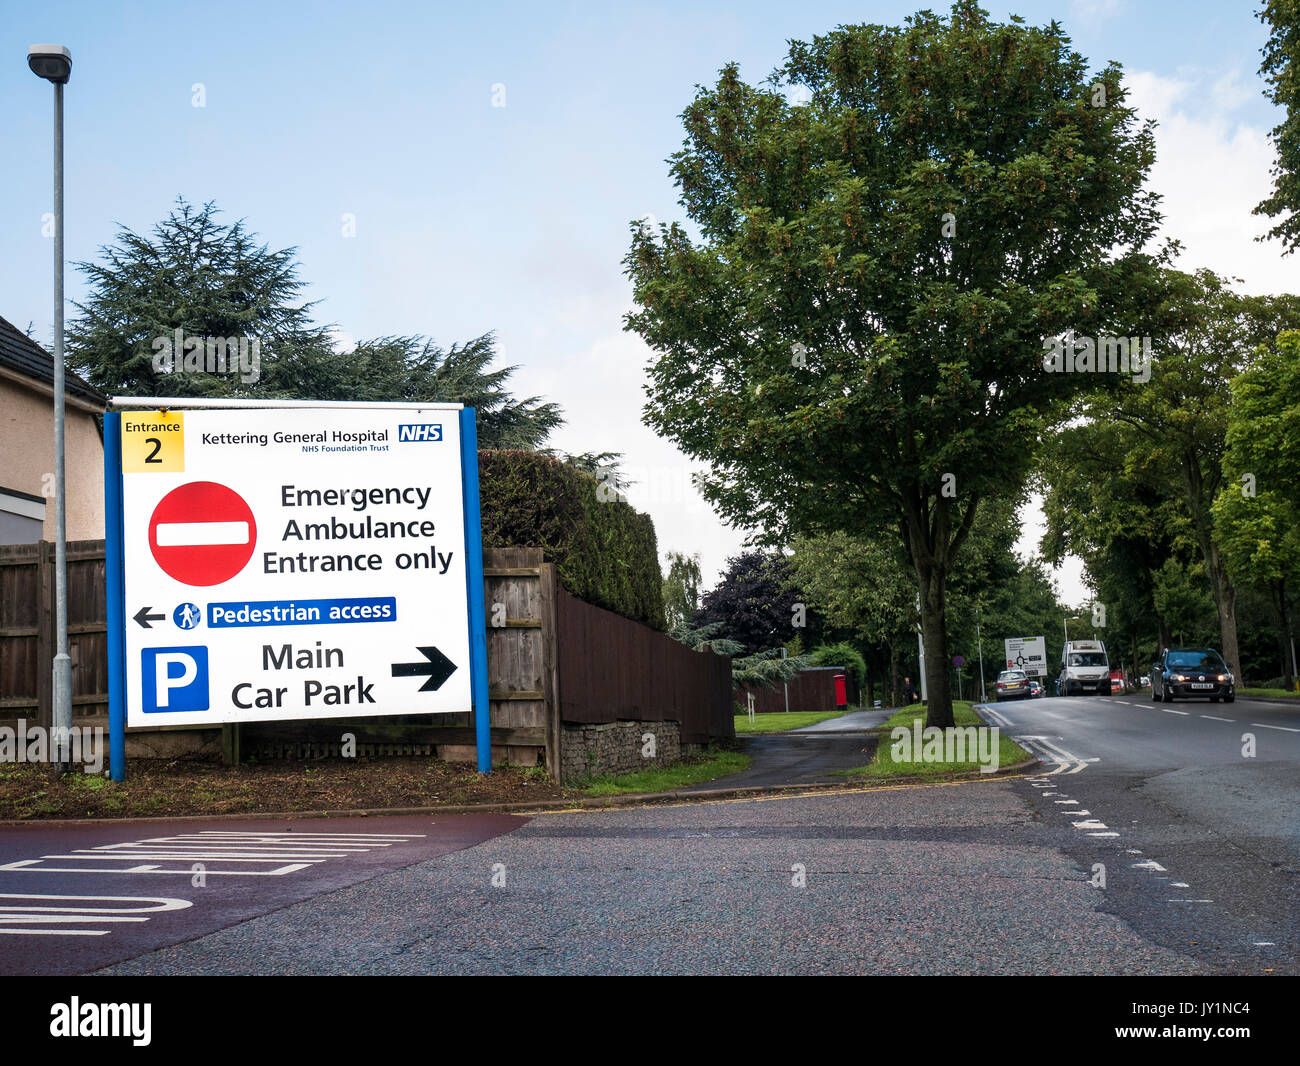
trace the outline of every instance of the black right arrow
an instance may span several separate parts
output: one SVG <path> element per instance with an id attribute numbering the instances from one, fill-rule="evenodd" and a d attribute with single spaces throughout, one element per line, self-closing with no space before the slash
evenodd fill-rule
<path id="1" fill-rule="evenodd" d="M 149 614 L 150 609 L 149 605 L 141 608 L 137 614 L 133 616 L 134 620 L 144 628 L 148 629 L 152 628 L 149 622 L 157 620 L 162 620 L 166 617 L 165 614 Z"/>
<path id="2" fill-rule="evenodd" d="M 428 662 L 396 663 L 391 665 L 392 677 L 428 676 L 428 680 L 420 687 L 419 691 L 436 691 L 457 668 L 452 662 L 435 647 L 418 647 L 418 651 L 425 656 Z"/>

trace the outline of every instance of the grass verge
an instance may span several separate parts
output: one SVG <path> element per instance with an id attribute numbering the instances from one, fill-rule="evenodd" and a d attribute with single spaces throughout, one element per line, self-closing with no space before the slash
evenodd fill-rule
<path id="1" fill-rule="evenodd" d="M 630 793 L 670 791 L 740 772 L 748 767 L 751 760 L 741 753 L 728 751 L 714 751 L 706 754 L 695 760 L 664 768 L 655 768 L 616 775 L 610 775 L 593 778 L 583 786 L 582 790 L 586 795 L 596 797 Z"/>
<path id="2" fill-rule="evenodd" d="M 938 779 L 980 770 L 978 759 L 952 760 L 922 760 L 915 757 L 916 753 L 900 750 L 897 760 L 889 733 L 896 728 L 912 729 L 914 720 L 919 719 L 924 729 L 925 709 L 918 704 L 896 711 L 879 730 L 881 735 L 873 761 L 868 765 L 836 773 L 854 780 L 920 779 Z M 1013 765 L 1031 757 L 1030 753 L 998 731 L 998 767 Z M 981 738 L 988 728 L 967 701 L 954 701 L 954 719 L 958 727 L 973 726 L 979 729 Z"/>
<path id="3" fill-rule="evenodd" d="M 1272 688 L 1240 688 L 1236 690 L 1239 696 L 1263 699 L 1281 699 L 1300 700 L 1300 693 L 1284 689 Z"/>
<path id="4" fill-rule="evenodd" d="M 756 714 L 754 722 L 750 722 L 747 715 L 738 715 L 734 717 L 736 735 L 780 732 L 800 728 L 843 716 L 847 712 L 835 711 L 833 712 L 784 712 Z"/>

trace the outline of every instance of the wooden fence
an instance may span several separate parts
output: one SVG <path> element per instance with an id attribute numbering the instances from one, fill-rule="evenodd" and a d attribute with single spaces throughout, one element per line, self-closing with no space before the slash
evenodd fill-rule
<path id="1" fill-rule="evenodd" d="M 856 704 L 858 695 L 855 680 L 849 671 L 841 667 L 817 667 L 804 670 L 788 682 L 788 711 L 833 711 L 837 709 L 834 680 L 835 674 L 846 674 L 847 699 L 850 704 Z M 746 695 L 751 691 L 755 697 L 755 713 L 775 713 L 787 711 L 786 687 L 779 683 L 773 688 L 737 686 L 733 697 L 743 711 L 746 707 Z"/>
<path id="2" fill-rule="evenodd" d="M 734 735 L 730 659 L 708 652 L 697 652 L 638 623 L 575 598 L 562 588 L 558 589 L 558 651 L 561 719 L 566 722 L 594 724 L 620 720 L 677 721 L 682 743 L 697 744 Z"/>
<path id="3" fill-rule="evenodd" d="M 503 548 L 484 551 L 491 742 L 494 760 L 531 766 L 542 756 L 553 779 L 559 780 L 564 722 L 591 723 L 633 719 L 679 721 L 682 742 L 698 743 L 733 736 L 729 659 L 709 653 L 696 653 L 653 629 L 580 601 L 563 590 L 540 548 Z M 0 724 L 23 717 L 48 724 L 53 650 L 53 544 L 0 547 Z M 343 733 L 354 734 L 357 754 L 435 754 L 454 761 L 472 761 L 475 750 L 473 713 L 243 724 L 223 741 L 228 756 L 271 758 L 339 754 Z M 69 544 L 69 629 L 74 668 L 74 723 L 107 725 L 107 654 L 103 540 Z M 210 752 L 220 726 L 205 730 L 181 727 L 128 729 L 128 755 Z"/>
<path id="4" fill-rule="evenodd" d="M 52 696 L 52 662 L 56 649 L 55 618 L 54 544 L 45 542 L 0 547 L 0 719 L 21 718 L 49 727 Z M 107 643 L 104 541 L 72 541 L 67 544 L 67 587 L 69 650 L 72 666 L 72 697 L 74 720 L 83 725 L 107 724 Z"/>

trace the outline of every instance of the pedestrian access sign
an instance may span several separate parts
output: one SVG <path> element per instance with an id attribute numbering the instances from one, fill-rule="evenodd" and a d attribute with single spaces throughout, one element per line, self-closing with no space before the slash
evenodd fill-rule
<path id="1" fill-rule="evenodd" d="M 473 412 L 456 405 L 349 405 L 336 407 L 134 410 L 106 415 L 110 599 L 118 606 L 119 696 L 127 726 L 201 726 L 254 721 L 459 713 L 486 707 L 485 677 L 472 615 L 482 630 L 482 579 Z"/>

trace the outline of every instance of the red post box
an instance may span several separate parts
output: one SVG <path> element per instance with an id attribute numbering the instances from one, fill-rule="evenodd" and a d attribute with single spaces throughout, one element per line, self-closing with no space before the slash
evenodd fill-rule
<path id="1" fill-rule="evenodd" d="M 834 677 L 836 704 L 837 708 L 843 708 L 847 707 L 846 681 L 846 675 L 837 673 Z"/>

